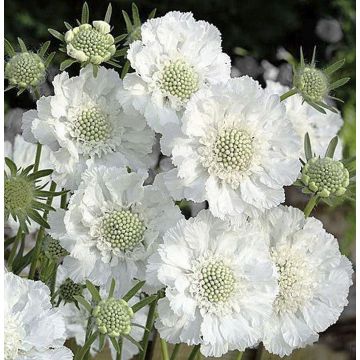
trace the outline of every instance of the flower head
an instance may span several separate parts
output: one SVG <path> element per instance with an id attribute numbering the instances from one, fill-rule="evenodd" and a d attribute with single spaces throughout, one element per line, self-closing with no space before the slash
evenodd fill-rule
<path id="1" fill-rule="evenodd" d="M 203 210 L 194 218 L 179 221 L 177 225 L 166 233 L 158 250 L 149 260 L 147 271 L 148 277 L 147 281 L 158 287 L 166 287 L 165 298 L 159 300 L 158 310 L 159 316 L 156 326 L 162 338 L 172 343 L 184 342 L 190 345 L 201 344 L 201 352 L 206 356 L 220 356 L 231 350 L 254 346 L 260 339 L 262 322 L 271 312 L 271 306 L 277 292 L 276 278 L 267 247 L 266 234 L 261 228 L 244 220 L 239 227 L 230 227 L 229 223 L 213 217 L 208 210 Z"/>
<path id="2" fill-rule="evenodd" d="M 300 169 L 299 152 L 301 147 L 299 139 L 286 116 L 285 110 L 278 97 L 263 90 L 257 82 L 247 77 L 228 80 L 227 85 L 216 85 L 198 92 L 189 102 L 183 118 L 182 135 L 173 139 L 172 161 L 176 168 L 163 175 L 165 183 L 174 198 L 179 200 L 183 198 L 197 202 L 208 201 L 210 210 L 215 216 L 223 218 L 229 215 L 232 219 L 242 213 L 252 216 L 257 212 L 276 206 L 284 200 L 283 186 L 292 184 L 296 180 Z"/>
<path id="3" fill-rule="evenodd" d="M 60 310 L 52 307 L 50 300 L 50 291 L 42 282 L 23 279 L 11 273 L 5 273 L 5 301 L 4 305 L 5 313 L 5 331 L 4 335 L 5 345 L 5 360 L 18 360 L 27 359 L 31 360 L 48 359 L 69 360 L 73 358 L 71 351 L 63 346 L 66 339 L 65 326 L 64 319 Z"/>
<path id="4" fill-rule="evenodd" d="M 45 254 L 48 258 L 49 259 L 53 261 L 57 261 L 67 255 L 68 255 L 68 253 L 60 244 L 59 240 L 53 238 L 49 235 L 46 235 L 43 241 L 43 250 Z"/>
<path id="5" fill-rule="evenodd" d="M 84 172 L 83 181 L 70 200 L 68 211 L 59 210 L 48 218 L 52 226 L 49 232 L 56 238 L 60 240 L 61 245 L 69 251 L 70 255 L 65 258 L 64 265 L 73 281 L 80 282 L 89 279 L 98 285 L 105 285 L 111 277 L 115 278 L 121 288 L 135 279 L 145 279 L 145 264 L 148 257 L 154 250 L 162 234 L 180 218 L 180 211 L 171 200 L 164 187 L 157 179 L 153 185 L 142 186 L 147 176 L 143 173 L 129 173 L 126 168 L 117 168 L 101 166 Z"/>
<path id="6" fill-rule="evenodd" d="M 53 175 L 56 182 L 66 188 L 75 189 L 79 183 L 82 173 L 86 168 L 95 164 L 120 165 L 126 165 L 133 169 L 147 168 L 150 161 L 149 155 L 155 140 L 154 133 L 146 124 L 145 118 L 138 113 L 126 114 L 116 98 L 116 94 L 122 86 L 122 82 L 115 71 L 100 67 L 97 78 L 93 77 L 91 67 L 80 70 L 80 76 L 70 78 L 65 71 L 54 79 L 55 96 L 43 97 L 37 103 L 38 109 L 26 112 L 23 116 L 23 123 L 24 137 L 27 141 L 34 142 L 38 141 L 51 149 L 51 157 L 55 170 Z"/>
<path id="7" fill-rule="evenodd" d="M 335 238 L 324 230 L 320 221 L 313 218 L 304 218 L 303 212 L 295 208 L 281 206 L 265 213 L 261 221 L 264 228 L 270 235 L 269 247 L 272 260 L 277 270 L 279 292 L 273 304 L 273 313 L 270 319 L 265 322 L 263 340 L 266 349 L 272 353 L 282 356 L 288 355 L 295 349 L 311 344 L 318 339 L 318 333 L 323 331 L 337 320 L 347 302 L 348 291 L 351 284 L 352 267 L 348 259 L 340 254 L 338 244 Z"/>
<path id="8" fill-rule="evenodd" d="M 119 99 L 131 112 L 133 107 L 144 114 L 150 126 L 156 131 L 160 133 L 179 130 L 181 116 L 190 98 L 200 90 L 210 84 L 227 81 L 230 76 L 230 58 L 222 52 L 220 34 L 216 27 L 203 21 L 196 21 L 191 13 L 169 12 L 163 17 L 149 20 L 141 26 L 141 40 L 131 42 L 127 56 L 135 73 L 127 74 L 124 80 L 124 87 L 129 92 L 120 92 Z M 163 152 L 169 155 L 172 145 L 163 143 L 162 148 Z M 166 34 L 171 37 L 164 36 Z"/>

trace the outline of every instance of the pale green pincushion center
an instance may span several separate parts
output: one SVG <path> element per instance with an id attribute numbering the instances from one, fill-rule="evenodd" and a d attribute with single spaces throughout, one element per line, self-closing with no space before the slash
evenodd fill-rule
<path id="1" fill-rule="evenodd" d="M 248 169 L 250 165 L 253 153 L 252 139 L 246 131 L 235 129 L 226 129 L 219 134 L 215 142 L 213 149 L 215 160 L 220 166 L 227 170 L 243 171 Z"/>
<path id="2" fill-rule="evenodd" d="M 143 239 L 145 228 L 143 221 L 139 217 L 137 213 L 133 213 L 129 210 L 120 210 L 116 211 L 113 211 L 105 215 L 102 220 L 100 228 L 100 232 L 103 240 L 114 248 L 118 249 L 123 252 L 132 251 Z"/>
<path id="3" fill-rule="evenodd" d="M 299 82 L 298 87 L 302 94 L 310 99 L 315 102 L 320 101 L 327 95 L 328 82 L 324 74 L 320 70 L 310 67 L 306 67 L 301 74 L 299 78 Z"/>
<path id="4" fill-rule="evenodd" d="M 131 308 L 124 299 L 117 299 L 111 298 L 106 300 L 102 300 L 93 310 L 93 315 L 96 319 L 96 323 L 100 332 L 100 333 L 109 335 L 111 337 L 117 337 L 121 335 L 126 335 L 130 333 L 131 329 L 131 323 L 133 316 L 133 312 Z"/>
<path id="5" fill-rule="evenodd" d="M 232 270 L 223 263 L 223 261 L 217 261 L 215 262 L 211 262 L 205 265 L 201 268 L 200 283 L 202 295 L 204 297 L 209 301 L 213 303 L 224 302 L 230 297 L 234 290 L 235 284 L 235 278 Z"/>
<path id="6" fill-rule="evenodd" d="M 193 67 L 184 62 L 185 61 L 178 60 L 164 67 L 162 74 L 161 83 L 161 87 L 166 93 L 170 93 L 171 95 L 176 97 L 183 101 L 189 99 L 193 93 L 198 90 L 198 76 L 194 70 Z"/>
<path id="7" fill-rule="evenodd" d="M 93 56 L 99 56 L 104 59 L 109 50 L 108 50 L 111 43 L 106 35 L 100 32 L 93 28 L 89 28 L 87 29 L 81 29 L 75 34 L 74 38 L 71 42 L 71 45 L 76 49 L 82 51 L 90 58 Z"/>
<path id="8" fill-rule="evenodd" d="M 82 110 L 77 116 L 76 120 L 74 123 L 74 132 L 77 139 L 85 142 L 96 143 L 102 142 L 106 140 L 110 137 L 111 130 L 111 126 L 109 122 L 108 115 L 103 113 L 98 107 L 92 107 L 87 109 Z"/>
<path id="9" fill-rule="evenodd" d="M 59 294 L 60 298 L 66 302 L 73 302 L 75 301 L 74 296 L 81 295 L 82 291 L 82 287 L 81 285 L 76 283 L 72 280 L 68 278 L 60 285 L 59 290 Z"/>
<path id="10" fill-rule="evenodd" d="M 23 52 L 25 53 L 20 53 L 12 57 L 6 65 L 5 72 L 6 77 L 12 85 L 16 85 L 20 87 L 25 88 L 31 86 L 35 86 L 41 83 L 45 76 L 45 66 L 43 61 L 37 54 L 28 52 Z"/>
<path id="11" fill-rule="evenodd" d="M 33 198 L 33 184 L 20 177 L 15 177 L 5 180 L 4 193 L 5 204 L 5 208 L 10 211 L 21 209 L 25 209 L 29 207 Z"/>

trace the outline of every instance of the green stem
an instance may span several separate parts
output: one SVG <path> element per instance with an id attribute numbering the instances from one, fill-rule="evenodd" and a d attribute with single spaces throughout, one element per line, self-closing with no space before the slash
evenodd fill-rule
<path id="1" fill-rule="evenodd" d="M 155 317 L 155 313 L 157 301 L 157 299 L 150 304 L 149 309 L 148 315 L 143 338 L 142 342 L 142 346 L 143 350 L 140 354 L 139 359 L 141 360 L 145 360 L 149 340 L 149 336 L 154 324 Z"/>
<path id="2" fill-rule="evenodd" d="M 15 239 L 15 240 L 8 258 L 8 269 L 11 271 L 13 263 L 17 250 L 19 244 L 22 237 L 22 231 L 20 225 Z"/>
<path id="3" fill-rule="evenodd" d="M 30 279 L 34 279 L 38 258 L 40 254 L 42 243 L 44 237 L 45 229 L 41 226 L 38 232 L 36 242 L 32 259 L 30 267 L 29 278 Z M 56 183 L 52 182 L 50 186 L 50 191 L 53 192 L 56 190 Z M 47 200 L 47 205 L 51 205 L 53 198 L 52 196 L 49 196 Z M 45 211 L 43 217 L 45 220 L 47 219 L 48 211 Z"/>
<path id="4" fill-rule="evenodd" d="M 66 209 L 67 201 L 67 193 L 66 193 L 62 195 L 61 196 L 61 201 L 60 208 L 65 209 Z M 66 190 L 63 187 L 62 191 Z"/>
<path id="5" fill-rule="evenodd" d="M 76 354 L 74 358 L 74 360 L 82 360 L 86 354 L 87 354 L 90 349 L 91 346 L 96 339 L 99 333 L 95 332 L 90 336 L 88 337 L 84 345 Z"/>
<path id="6" fill-rule="evenodd" d="M 42 148 L 42 144 L 38 143 L 37 144 L 36 153 L 35 157 L 35 161 L 33 169 L 33 173 L 34 172 L 38 171 L 40 162 L 41 152 Z"/>
<path id="7" fill-rule="evenodd" d="M 297 89 L 295 88 L 292 89 L 280 96 L 280 102 L 283 101 L 289 97 L 297 93 Z"/>
<path id="8" fill-rule="evenodd" d="M 238 351 L 236 355 L 235 360 L 241 360 L 243 357 L 244 352 L 242 352 Z"/>
<path id="9" fill-rule="evenodd" d="M 311 213 L 313 209 L 316 205 L 318 200 L 318 196 L 312 196 L 309 200 L 304 210 L 305 219 L 306 218 L 311 214 Z"/>
<path id="10" fill-rule="evenodd" d="M 194 347 L 192 351 L 189 356 L 188 360 L 195 360 L 196 356 L 198 353 L 200 348 L 200 344 L 199 344 L 195 346 Z"/>
<path id="11" fill-rule="evenodd" d="M 176 344 L 173 350 L 170 360 L 175 360 L 180 349 L 181 344 L 179 343 L 177 344 Z"/>
<path id="12" fill-rule="evenodd" d="M 162 355 L 162 359 L 165 360 L 169 360 L 169 357 L 167 344 L 165 340 L 160 338 L 161 351 Z"/>
<path id="13" fill-rule="evenodd" d="M 124 339 L 120 336 L 118 343 L 119 345 L 119 350 L 121 350 L 117 353 L 116 357 L 116 360 L 121 360 L 122 356 L 123 340 Z"/>
<path id="14" fill-rule="evenodd" d="M 37 88 L 34 89 L 34 94 L 37 100 L 40 99 L 41 95 L 39 89 Z"/>

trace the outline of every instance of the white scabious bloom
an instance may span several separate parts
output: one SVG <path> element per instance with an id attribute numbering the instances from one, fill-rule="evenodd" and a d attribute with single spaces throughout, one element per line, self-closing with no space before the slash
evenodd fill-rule
<path id="1" fill-rule="evenodd" d="M 181 216 L 179 208 L 174 204 L 162 183 L 156 179 L 153 185 L 142 186 L 147 176 L 145 172 L 130 172 L 125 168 L 98 166 L 85 172 L 82 178 L 82 183 L 70 199 L 68 211 L 60 210 L 50 214 L 49 221 L 51 228 L 49 232 L 54 238 L 58 239 L 63 247 L 70 252 L 70 256 L 65 257 L 64 264 L 68 271 L 71 279 L 76 282 L 81 282 L 87 279 L 98 285 L 105 285 L 113 277 L 121 290 L 135 278 L 140 279 L 145 279 L 145 266 L 147 258 L 152 253 L 160 238 L 167 229 L 174 225 Z"/>
<path id="2" fill-rule="evenodd" d="M 329 111 L 325 114 L 321 113 L 305 102 L 304 103 L 301 95 L 296 94 L 286 99 L 283 103 L 286 105 L 287 116 L 297 133 L 303 141 L 306 133 L 310 136 L 312 148 L 316 155 L 323 156 L 331 139 L 337 135 L 343 124 L 343 121 L 340 114 Z M 289 91 L 288 87 L 284 86 L 279 83 L 271 81 L 267 81 L 266 91 L 274 94 L 281 95 Z M 340 140 L 335 151 L 334 158 L 337 159 L 342 159 L 342 145 Z M 304 151 L 302 146 L 299 156 L 303 159 L 305 159 Z"/>
<path id="3" fill-rule="evenodd" d="M 55 169 L 53 176 L 58 184 L 69 189 L 75 189 L 80 181 L 81 173 L 88 167 L 94 164 L 119 165 L 127 165 L 134 169 L 147 168 L 150 162 L 149 155 L 155 140 L 153 131 L 146 124 L 144 117 L 135 112 L 131 114 L 125 114 L 117 99 L 117 92 L 123 87 L 122 82 L 117 73 L 113 70 L 100 67 L 97 77 L 93 77 L 92 67 L 90 65 L 80 71 L 80 75 L 72 78 L 65 72 L 55 77 L 53 84 L 55 96 L 43 97 L 37 102 L 37 110 L 30 110 L 23 115 L 23 134 L 26 141 L 33 142 L 38 141 L 51 149 L 51 160 Z"/>
<path id="4" fill-rule="evenodd" d="M 19 134 L 15 136 L 13 145 L 10 141 L 5 141 L 4 148 L 4 156 L 10 158 L 20 169 L 20 167 L 24 169 L 34 163 L 36 151 L 36 145 L 25 141 L 22 135 Z M 39 166 L 39 170 L 46 169 L 52 169 L 53 166 L 50 160 L 50 150 L 47 148 L 42 149 L 40 161 Z M 9 234 L 11 236 L 15 236 L 19 227 L 19 223 L 17 222 L 10 216 L 6 225 L 8 226 L 10 231 Z M 28 224 L 29 233 L 31 234 L 36 232 L 39 229 L 40 225 L 35 222 L 30 220 L 30 224 Z M 44 184 L 50 180 L 47 178 L 40 179 Z M 6 166 L 5 171 L 10 175 L 9 169 Z"/>
<path id="5" fill-rule="evenodd" d="M 11 273 L 5 273 L 5 291 L 4 314 L 5 318 L 4 322 L 5 326 L 4 333 L 4 346 L 5 360 L 69 360 L 73 358 L 72 352 L 63 345 L 65 341 L 65 325 L 63 317 L 60 310 L 53 308 L 50 301 L 50 292 L 47 286 L 40 281 L 35 281 L 24 279 Z"/>
<path id="6" fill-rule="evenodd" d="M 222 52 L 221 43 L 221 35 L 216 27 L 204 21 L 196 21 L 191 13 L 183 13 L 175 11 L 166 14 L 165 16 L 149 20 L 141 26 L 141 40 L 132 42 L 128 51 L 127 56 L 135 73 L 128 74 L 124 80 L 124 88 L 129 91 L 119 93 L 119 101 L 128 107 L 133 107 L 143 113 L 151 127 L 157 132 L 162 134 L 179 129 L 181 114 L 189 99 L 202 88 L 210 84 L 227 81 L 230 76 L 230 58 Z M 170 153 L 169 145 L 162 144 L 162 151 L 166 154 Z"/>
<path id="7" fill-rule="evenodd" d="M 156 285 L 159 280 L 161 285 L 166 287 L 166 297 L 160 300 L 158 306 L 159 317 L 155 325 L 162 338 L 172 343 L 184 342 L 190 345 L 201 344 L 201 352 L 206 356 L 220 356 L 230 350 L 237 349 L 241 350 L 256 345 L 260 339 L 263 320 L 271 314 L 271 307 L 277 292 L 275 269 L 271 262 L 266 241 L 267 235 L 256 225 L 243 221 L 240 228 L 231 228 L 227 222 L 213 217 L 208 210 L 202 210 L 197 217 L 181 221 L 164 235 L 163 242 L 155 254 L 150 257 L 147 270 L 149 283 Z"/>
<path id="8" fill-rule="evenodd" d="M 277 269 L 278 275 L 279 292 L 273 305 L 273 313 L 269 321 L 265 322 L 264 329 L 263 343 L 268 351 L 282 356 L 288 355 L 295 349 L 311 344 L 318 339 L 318 333 L 323 331 L 337 321 L 344 307 L 348 303 L 347 298 L 349 288 L 352 283 L 351 277 L 353 272 L 350 261 L 340 254 L 338 244 L 335 238 L 324 230 L 320 221 L 314 218 L 304 218 L 304 214 L 297 208 L 280 206 L 267 212 L 264 216 L 262 223 L 270 235 L 270 250 L 272 259 Z"/>
<path id="9" fill-rule="evenodd" d="M 208 201 L 211 212 L 219 218 L 235 217 L 243 213 L 252 216 L 259 212 L 273 207 L 283 202 L 285 198 L 283 186 L 290 185 L 297 179 L 300 170 L 299 151 L 301 145 L 300 140 L 285 115 L 285 107 L 281 104 L 277 95 L 272 95 L 262 89 L 259 83 L 248 77 L 230 79 L 226 85 L 216 85 L 198 92 L 189 102 L 184 114 L 182 130 L 184 135 L 175 139 L 172 157 L 175 168 L 164 175 L 165 183 L 176 200 L 184 198 L 197 202 Z"/>
<path id="10" fill-rule="evenodd" d="M 85 287 L 73 282 L 68 276 L 68 271 L 63 266 L 59 266 L 57 271 L 56 288 L 59 293 L 61 301 L 59 305 L 65 320 L 67 339 L 74 338 L 78 346 L 83 346 L 84 345 L 89 312 L 82 306 L 77 307 L 71 297 L 81 293 L 88 302 L 91 302 L 91 295 Z M 138 347 L 128 340 L 129 339 L 123 338 L 122 356 L 121 360 L 131 360 L 139 351 Z M 147 318 L 148 307 L 144 307 L 139 311 L 135 313 L 132 322 L 145 327 Z M 144 329 L 138 326 L 132 326 L 131 330 L 129 335 L 139 342 L 143 339 Z M 93 357 L 99 351 L 99 342 L 97 339 L 92 345 L 90 350 Z M 116 352 L 111 342 L 108 342 L 113 359 L 116 360 Z M 126 293 L 119 293 L 117 290 L 115 294 L 116 298 L 120 298 Z M 103 287 L 100 292 L 103 297 L 108 296 Z M 130 300 L 130 304 L 133 305 L 134 299 Z"/>

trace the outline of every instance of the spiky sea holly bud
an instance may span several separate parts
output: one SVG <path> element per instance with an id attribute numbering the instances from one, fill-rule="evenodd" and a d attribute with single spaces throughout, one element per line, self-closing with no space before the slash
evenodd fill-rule
<path id="1" fill-rule="evenodd" d="M 18 37 L 18 41 L 21 52 L 16 52 L 11 44 L 5 38 L 5 48 L 6 52 L 9 57 L 5 66 L 5 79 L 7 79 L 9 83 L 7 90 L 9 90 L 15 87 L 19 89 L 19 94 L 26 90 L 35 90 L 45 81 L 46 75 L 46 70 L 55 54 L 53 53 L 46 57 L 45 54 L 51 42 L 46 42 L 37 53 L 28 50 L 24 42 Z"/>
<path id="2" fill-rule="evenodd" d="M 331 99 L 341 101 L 341 100 L 331 95 L 331 91 L 347 83 L 350 79 L 348 77 L 333 81 L 331 75 L 334 73 L 344 65 L 345 61 L 344 59 L 338 61 L 324 69 L 316 68 L 315 64 L 316 46 L 313 52 L 312 60 L 310 64 L 305 63 L 302 50 L 300 47 L 300 63 L 296 66 L 293 67 L 293 88 L 281 97 L 283 100 L 292 95 L 297 93 L 302 96 L 303 100 L 320 112 L 326 113 L 326 110 L 337 112 L 336 108 L 328 104 L 326 100 Z"/>

